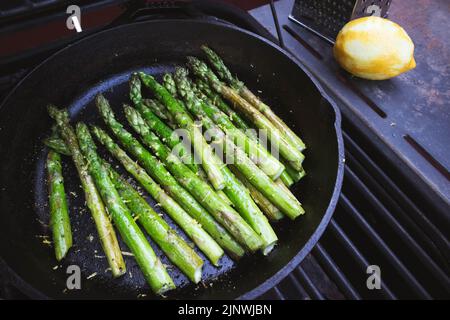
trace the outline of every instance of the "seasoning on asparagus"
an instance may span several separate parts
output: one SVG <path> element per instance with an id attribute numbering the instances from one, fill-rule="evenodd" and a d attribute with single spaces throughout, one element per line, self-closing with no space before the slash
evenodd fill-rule
<path id="1" fill-rule="evenodd" d="M 263 102 L 246 87 L 245 84 L 236 77 L 233 77 L 231 73 L 221 58 L 212 50 L 206 46 L 201 47 L 205 53 L 209 61 L 214 68 L 221 79 L 221 80 L 226 82 L 232 87 L 246 100 L 266 116 L 268 120 L 272 122 L 284 135 L 291 144 L 292 145 L 302 151 L 307 147 L 298 135 L 295 134 L 272 110 L 268 105 Z"/>
<path id="2" fill-rule="evenodd" d="M 197 254 L 165 221 L 130 184 L 115 171 L 110 165 L 103 161 L 103 164 L 109 172 L 111 180 L 119 193 L 123 201 L 130 210 L 134 217 L 144 228 L 150 236 L 158 245 L 167 256 L 192 282 L 197 283 L 201 280 L 202 273 L 203 261 Z"/>
<path id="3" fill-rule="evenodd" d="M 245 251 L 231 236 L 197 201 L 188 191 L 183 188 L 158 160 L 143 147 L 140 142 L 136 139 L 127 131 L 123 127 L 115 118 L 107 100 L 101 95 L 96 96 L 96 104 L 103 119 L 115 135 L 131 154 L 133 154 L 140 163 L 151 176 L 185 209 L 187 213 L 197 220 L 203 227 L 232 258 L 237 259 L 243 256 Z M 117 144 L 105 143 L 108 149 L 125 167 L 134 176 L 142 183 L 136 176 L 135 171 L 129 169 L 124 162 L 124 152 L 120 152 L 120 149 Z"/>
<path id="4" fill-rule="evenodd" d="M 150 147 L 183 186 L 217 219 L 234 237 L 239 243 L 251 251 L 255 251 L 261 247 L 262 243 L 261 239 L 255 232 L 242 218 L 238 213 L 220 198 L 211 187 L 195 174 L 191 171 L 175 156 L 169 150 L 150 129 L 143 119 L 139 112 L 129 106 L 125 106 L 124 109 L 128 121 L 135 131 L 140 134 L 145 144 Z"/>
<path id="5" fill-rule="evenodd" d="M 213 88 L 227 99 L 231 101 L 235 107 L 236 107 L 249 118 L 256 127 L 265 131 L 268 138 L 271 142 L 272 147 L 278 148 L 281 155 L 297 170 L 301 170 L 301 166 L 304 156 L 296 147 L 293 147 L 278 129 L 259 111 L 243 98 L 233 89 L 222 83 L 212 71 L 208 67 L 205 63 L 194 57 L 188 57 L 188 65 L 195 75 L 206 81 L 208 81 Z"/>
<path id="6" fill-rule="evenodd" d="M 216 123 L 220 129 L 224 131 L 232 140 L 245 150 L 250 159 L 258 165 L 258 167 L 274 180 L 278 178 L 280 174 L 284 171 L 284 165 L 269 153 L 261 144 L 245 135 L 242 131 L 235 127 L 227 115 L 214 106 L 196 97 L 187 76 L 187 70 L 184 68 L 177 68 L 174 76 L 179 94 L 183 99 L 188 109 L 195 107 L 202 108 L 205 115 L 206 115 Z M 192 106 L 187 106 L 188 103 Z"/>
<path id="7" fill-rule="evenodd" d="M 125 168 L 159 204 L 165 211 L 185 232 L 194 242 L 210 261 L 217 266 L 220 259 L 224 253 L 222 249 L 206 231 L 202 227 L 198 222 L 194 219 L 149 176 L 142 167 L 141 167 L 127 155 L 125 151 L 120 148 L 111 138 L 108 134 L 98 127 L 92 127 L 92 130 L 97 139 L 119 160 Z M 217 230 L 213 226 L 209 228 L 205 228 L 206 230 L 223 231 L 221 227 Z M 206 223 L 206 227 L 210 225 L 209 219 L 199 219 Z"/>
<path id="8" fill-rule="evenodd" d="M 206 142 L 202 134 L 189 115 L 185 111 L 183 107 L 179 103 L 170 93 L 151 76 L 141 72 L 139 74 L 144 84 L 152 90 L 155 95 L 166 107 L 173 116 L 179 127 L 186 129 L 188 133 L 190 140 L 193 145 L 195 151 L 202 161 L 202 166 L 207 174 L 209 179 L 213 185 L 215 189 L 220 190 L 224 188 L 225 182 L 221 169 L 222 163 L 210 147 Z"/>
<path id="9" fill-rule="evenodd" d="M 61 261 L 66 255 L 72 244 L 72 235 L 69 215 L 68 211 L 66 195 L 64 187 L 64 182 L 62 173 L 61 158 L 59 154 L 51 150 L 50 149 L 47 159 L 47 163 L 49 192 L 50 224 L 52 231 L 55 254 L 57 261 Z"/>
<path id="10" fill-rule="evenodd" d="M 132 216 L 131 212 L 122 200 L 100 158 L 97 153 L 95 144 L 86 125 L 82 123 L 78 123 L 76 127 L 76 132 L 81 149 L 88 162 L 88 169 L 94 179 L 102 198 L 105 203 L 117 229 L 118 229 L 124 241 L 133 254 L 148 283 L 154 292 L 158 294 L 162 294 L 167 291 L 175 288 L 175 285 L 167 272 L 165 267 L 154 252 L 142 231 L 139 228 Z"/>
<path id="11" fill-rule="evenodd" d="M 113 276 L 117 277 L 126 273 L 126 268 L 118 242 L 108 214 L 107 213 L 101 198 L 98 192 L 94 182 L 88 171 L 86 162 L 80 150 L 75 132 L 70 124 L 67 110 L 59 110 L 55 106 L 49 105 L 48 110 L 49 114 L 56 122 L 59 132 L 71 154 L 80 178 L 83 190 L 85 194 L 86 202 L 95 223 L 99 238 Z"/>

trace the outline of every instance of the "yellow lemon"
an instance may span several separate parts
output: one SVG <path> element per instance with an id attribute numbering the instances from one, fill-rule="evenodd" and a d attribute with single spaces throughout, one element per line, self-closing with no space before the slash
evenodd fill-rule
<path id="1" fill-rule="evenodd" d="M 349 22 L 342 28 L 337 37 L 333 51 L 336 59 L 341 66 L 349 72 L 359 77 L 374 80 L 381 80 L 391 78 L 416 67 L 414 56 L 414 44 L 404 29 L 397 24 L 389 20 L 378 17 L 363 17 Z"/>

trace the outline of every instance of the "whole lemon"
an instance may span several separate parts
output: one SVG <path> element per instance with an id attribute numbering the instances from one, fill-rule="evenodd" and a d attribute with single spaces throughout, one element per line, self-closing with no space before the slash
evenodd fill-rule
<path id="1" fill-rule="evenodd" d="M 344 69 L 353 74 L 362 78 L 374 80 L 381 80 L 391 78 L 416 67 L 414 56 L 414 44 L 404 29 L 397 24 L 389 20 L 378 17 L 364 17 L 348 22 L 342 29 L 338 35 L 333 49 L 335 58 Z"/>

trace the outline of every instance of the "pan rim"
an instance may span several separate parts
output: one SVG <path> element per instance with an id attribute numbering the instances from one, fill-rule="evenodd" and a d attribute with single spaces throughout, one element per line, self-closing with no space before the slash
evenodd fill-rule
<path id="1" fill-rule="evenodd" d="M 318 80 L 301 63 L 297 58 L 287 51 L 269 40 L 259 35 L 234 25 L 226 24 L 220 21 L 205 21 L 193 19 L 155 19 L 157 20 L 135 22 L 113 27 L 91 34 L 68 45 L 55 52 L 41 62 L 27 73 L 14 87 L 5 97 L 0 104 L 0 113 L 8 101 L 28 78 L 34 73 L 57 56 L 74 46 L 91 39 L 104 34 L 132 26 L 156 23 L 165 23 L 214 25 L 242 32 L 260 41 L 278 51 L 289 59 L 308 76 L 322 97 L 331 107 L 334 113 L 334 130 L 336 134 L 338 151 L 338 158 L 337 173 L 332 194 L 327 208 L 318 226 L 309 239 L 294 257 L 272 276 L 266 279 L 259 285 L 247 292 L 235 298 L 238 300 L 248 300 L 257 298 L 275 286 L 294 270 L 294 269 L 314 247 L 324 232 L 330 221 L 335 210 L 342 186 L 344 174 L 344 145 L 341 126 L 341 113 L 334 100 L 327 94 Z M 12 269 L 8 265 L 0 255 L 0 260 L 9 274 L 11 283 L 20 285 L 17 289 L 40 299 L 51 299 L 51 298 L 27 282 Z"/>

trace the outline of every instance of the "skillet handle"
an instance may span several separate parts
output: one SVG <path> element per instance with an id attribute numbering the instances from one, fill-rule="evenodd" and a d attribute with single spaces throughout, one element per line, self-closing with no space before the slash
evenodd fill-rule
<path id="1" fill-rule="evenodd" d="M 127 3 L 124 12 L 106 27 L 106 29 L 122 25 L 140 21 L 164 19 L 200 19 L 209 20 L 214 19 L 215 22 L 220 22 L 226 24 L 231 24 L 251 31 L 264 37 L 273 42 L 277 41 L 259 22 L 242 9 L 221 0 L 170 0 L 166 1 L 144 0 L 132 0 Z"/>
<path id="2" fill-rule="evenodd" d="M 162 1 L 146 0 L 132 0 L 126 4 L 126 8 L 124 12 L 111 23 L 108 27 L 114 27 L 120 25 L 127 24 L 135 22 L 161 19 L 200 18 L 205 15 L 196 9 L 195 2 L 197 1 L 183 0 Z"/>

